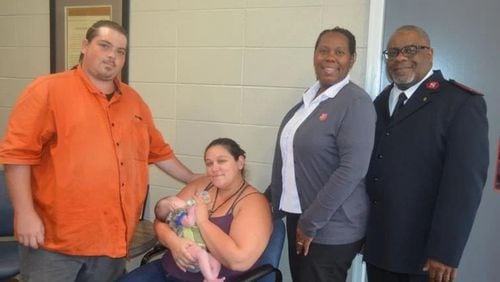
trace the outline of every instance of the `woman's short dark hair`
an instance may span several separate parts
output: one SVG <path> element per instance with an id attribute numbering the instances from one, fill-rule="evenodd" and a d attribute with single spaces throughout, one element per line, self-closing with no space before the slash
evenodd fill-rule
<path id="1" fill-rule="evenodd" d="M 241 156 L 245 158 L 246 158 L 245 151 L 240 147 L 238 143 L 237 143 L 233 140 L 229 138 L 217 138 L 209 143 L 205 150 L 205 155 L 207 154 L 206 153 L 211 147 L 219 145 L 225 148 L 233 157 L 236 161 Z"/>
<path id="2" fill-rule="evenodd" d="M 353 55 L 356 53 L 356 40 L 354 35 L 348 30 L 337 26 L 337 27 L 330 29 L 323 30 L 319 35 L 316 42 L 315 46 L 315 50 L 316 50 L 323 35 L 327 33 L 332 33 L 336 32 L 345 35 L 348 40 L 348 45 L 350 54 Z"/>

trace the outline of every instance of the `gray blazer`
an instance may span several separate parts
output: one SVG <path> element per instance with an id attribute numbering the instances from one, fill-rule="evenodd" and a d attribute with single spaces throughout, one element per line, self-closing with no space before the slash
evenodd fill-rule
<path id="1" fill-rule="evenodd" d="M 371 99 L 363 89 L 350 81 L 335 97 L 323 101 L 306 119 L 299 127 L 294 137 L 294 153 L 296 181 L 302 212 L 298 225 L 307 236 L 313 237 L 314 243 L 327 244 L 345 244 L 354 242 L 364 237 L 368 217 L 369 203 L 365 188 L 364 178 L 367 171 L 374 141 L 376 115 Z M 301 101 L 285 115 L 280 127 L 276 144 L 271 183 L 266 191 L 276 215 L 284 215 L 278 210 L 282 189 L 282 159 L 279 140 L 283 127 L 290 119 L 302 104 Z"/>

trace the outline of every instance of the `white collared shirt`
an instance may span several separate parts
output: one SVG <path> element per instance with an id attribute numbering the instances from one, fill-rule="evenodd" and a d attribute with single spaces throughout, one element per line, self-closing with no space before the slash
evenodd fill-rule
<path id="1" fill-rule="evenodd" d="M 389 99 L 389 112 L 391 116 L 393 112 L 397 103 L 398 98 L 400 94 L 400 93 L 404 92 L 407 98 L 404 102 L 403 104 L 407 104 L 406 103 L 421 84 L 424 81 L 433 74 L 432 68 L 426 75 L 424 78 L 414 85 L 409 88 L 405 90 L 402 90 L 398 88 L 396 84 L 394 84 L 394 86 L 391 90 L 390 96 Z"/>
<path id="2" fill-rule="evenodd" d="M 283 128 L 280 138 L 280 146 L 283 163 L 282 168 L 282 177 L 283 189 L 280 201 L 280 209 L 286 212 L 299 214 L 302 213 L 295 178 L 294 161 L 293 144 L 294 136 L 298 128 L 304 121 L 318 106 L 322 102 L 330 98 L 335 97 L 342 88 L 349 83 L 350 78 L 348 74 L 343 80 L 331 86 L 322 93 L 316 97 L 316 95 L 320 87 L 319 80 L 303 94 L 303 104 L 295 113 Z"/>

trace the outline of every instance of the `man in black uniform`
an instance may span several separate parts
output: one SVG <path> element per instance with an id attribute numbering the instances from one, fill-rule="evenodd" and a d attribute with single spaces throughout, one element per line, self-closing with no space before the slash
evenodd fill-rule
<path id="1" fill-rule="evenodd" d="M 371 211 L 364 254 L 370 282 L 415 281 L 450 282 L 456 277 L 459 262 L 473 223 L 487 175 L 488 161 L 488 126 L 485 101 L 480 94 L 451 80 L 445 80 L 439 70 L 432 72 L 433 52 L 429 38 L 425 31 L 415 26 L 402 26 L 393 33 L 384 52 L 388 74 L 392 82 L 374 101 L 378 117 L 376 128 L 376 139 L 369 170 L 366 179 L 368 192 L 371 202 Z"/>

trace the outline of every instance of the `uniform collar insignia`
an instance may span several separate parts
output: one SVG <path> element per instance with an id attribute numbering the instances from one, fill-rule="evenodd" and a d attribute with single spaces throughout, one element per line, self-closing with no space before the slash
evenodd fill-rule
<path id="1" fill-rule="evenodd" d="M 426 83 L 426 88 L 429 90 L 435 90 L 439 88 L 440 86 L 439 82 L 437 81 L 430 81 Z"/>

